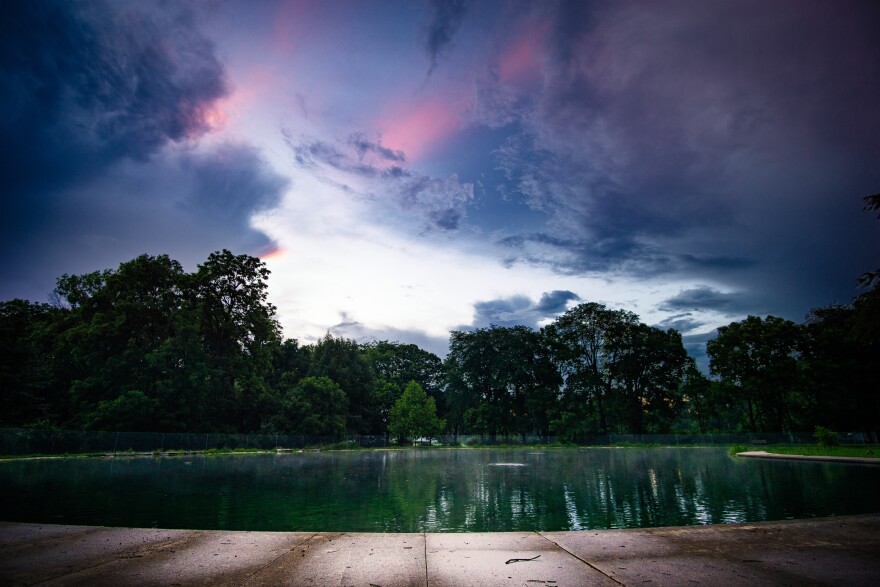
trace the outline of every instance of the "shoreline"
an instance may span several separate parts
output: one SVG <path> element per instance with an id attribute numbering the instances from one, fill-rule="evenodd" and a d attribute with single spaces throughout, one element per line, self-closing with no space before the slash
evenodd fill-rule
<path id="1" fill-rule="evenodd" d="M 736 456 L 746 458 L 805 461 L 842 463 L 847 464 L 857 464 L 880 465 L 880 458 L 839 456 L 807 455 L 772 453 L 764 451 L 747 451 L 736 453 Z"/>
<path id="2" fill-rule="evenodd" d="M 801 520 L 643 529 L 558 532 L 365 534 L 361 533 L 206 531 L 0 523 L 0 584 L 29 585 L 37 583 L 85 585 L 371 585 L 381 587 L 417 586 L 421 587 L 519 585 L 529 587 L 587 585 L 674 585 L 703 583 L 729 585 L 826 584 L 871 585 L 880 583 L 880 513 Z"/>

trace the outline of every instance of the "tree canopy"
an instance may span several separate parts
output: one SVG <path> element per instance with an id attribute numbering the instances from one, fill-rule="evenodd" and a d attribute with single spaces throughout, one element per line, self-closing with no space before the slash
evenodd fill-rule
<path id="1" fill-rule="evenodd" d="M 643 324 L 636 314 L 589 301 L 570 308 L 543 328 L 493 326 L 452 332 L 446 360 L 411 344 L 388 341 L 359 342 L 329 334 L 310 344 L 284 338 L 267 295 L 268 268 L 258 258 L 222 251 L 214 253 L 191 274 L 166 255 L 142 255 L 113 269 L 59 277 L 49 305 L 15 300 L 0 302 L 0 425 L 142 431 L 265 432 L 334 437 L 355 433 L 411 438 L 477 433 L 484 436 L 553 435 L 573 442 L 593 434 L 619 433 L 811 431 L 815 426 L 877 434 L 880 423 L 880 396 L 877 392 L 880 318 L 880 290 L 868 288 L 851 304 L 815 309 L 802 325 L 775 316 L 751 316 L 722 327 L 707 345 L 710 376 L 700 372 L 685 351 L 680 333 Z"/>
<path id="2" fill-rule="evenodd" d="M 446 423 L 437 417 L 434 399 L 428 396 L 420 384 L 415 381 L 410 381 L 406 386 L 403 393 L 390 410 L 389 419 L 389 432 L 393 435 L 405 439 L 433 438 L 440 435 Z"/>

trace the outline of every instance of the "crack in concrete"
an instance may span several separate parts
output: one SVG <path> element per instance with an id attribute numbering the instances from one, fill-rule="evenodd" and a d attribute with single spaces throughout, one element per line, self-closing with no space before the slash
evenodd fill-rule
<path id="1" fill-rule="evenodd" d="M 535 532 L 535 534 L 546 540 L 571 556 L 580 561 L 609 579 L 619 585 L 625 586 L 624 584 L 589 561 L 580 557 L 563 546 L 547 537 L 540 532 Z"/>
<path id="2" fill-rule="evenodd" d="M 258 574 L 276 563 L 281 559 L 292 553 L 298 548 L 310 541 L 321 533 L 316 532 L 303 539 L 302 541 L 287 549 L 277 556 L 264 564 L 252 573 L 243 578 L 240 582 L 236 584 L 239 587 L 246 585 Z"/>

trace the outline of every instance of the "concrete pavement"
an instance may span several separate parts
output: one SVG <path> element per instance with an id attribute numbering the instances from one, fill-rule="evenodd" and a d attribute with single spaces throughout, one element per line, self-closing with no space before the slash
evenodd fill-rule
<path id="1" fill-rule="evenodd" d="M 417 534 L 280 533 L 140 529 L 0 523 L 0 585 L 259 585 L 388 587 L 507 586 L 537 587 L 643 585 L 880 585 L 880 514 L 764 523 L 582 532 Z"/>

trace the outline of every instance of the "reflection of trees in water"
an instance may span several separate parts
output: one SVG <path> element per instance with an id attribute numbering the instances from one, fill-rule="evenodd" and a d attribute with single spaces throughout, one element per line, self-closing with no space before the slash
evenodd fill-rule
<path id="1" fill-rule="evenodd" d="M 8 520 L 102 525 L 281 530 L 368 531 L 482 531 L 583 529 L 718 523 L 875 511 L 879 501 L 872 490 L 880 480 L 879 468 L 813 463 L 739 460 L 718 449 L 588 449 L 535 451 L 519 450 L 432 450 L 316 453 L 250 456 L 89 459 L 8 462 L 0 470 L 0 518 Z M 507 462 L 526 466 L 491 466 Z"/>
<path id="2" fill-rule="evenodd" d="M 429 506 L 432 515 L 429 530 L 452 528 L 470 531 L 614 528 L 723 523 L 818 515 L 823 507 L 833 503 L 832 495 L 849 490 L 829 482 L 846 468 L 817 464 L 738 461 L 715 449 L 671 449 L 667 450 L 597 449 L 547 453 L 553 456 L 516 453 L 528 467 L 488 467 L 485 459 L 466 474 L 451 475 L 444 479 L 434 503 Z M 514 460 L 511 453 L 497 453 L 498 460 Z"/>

